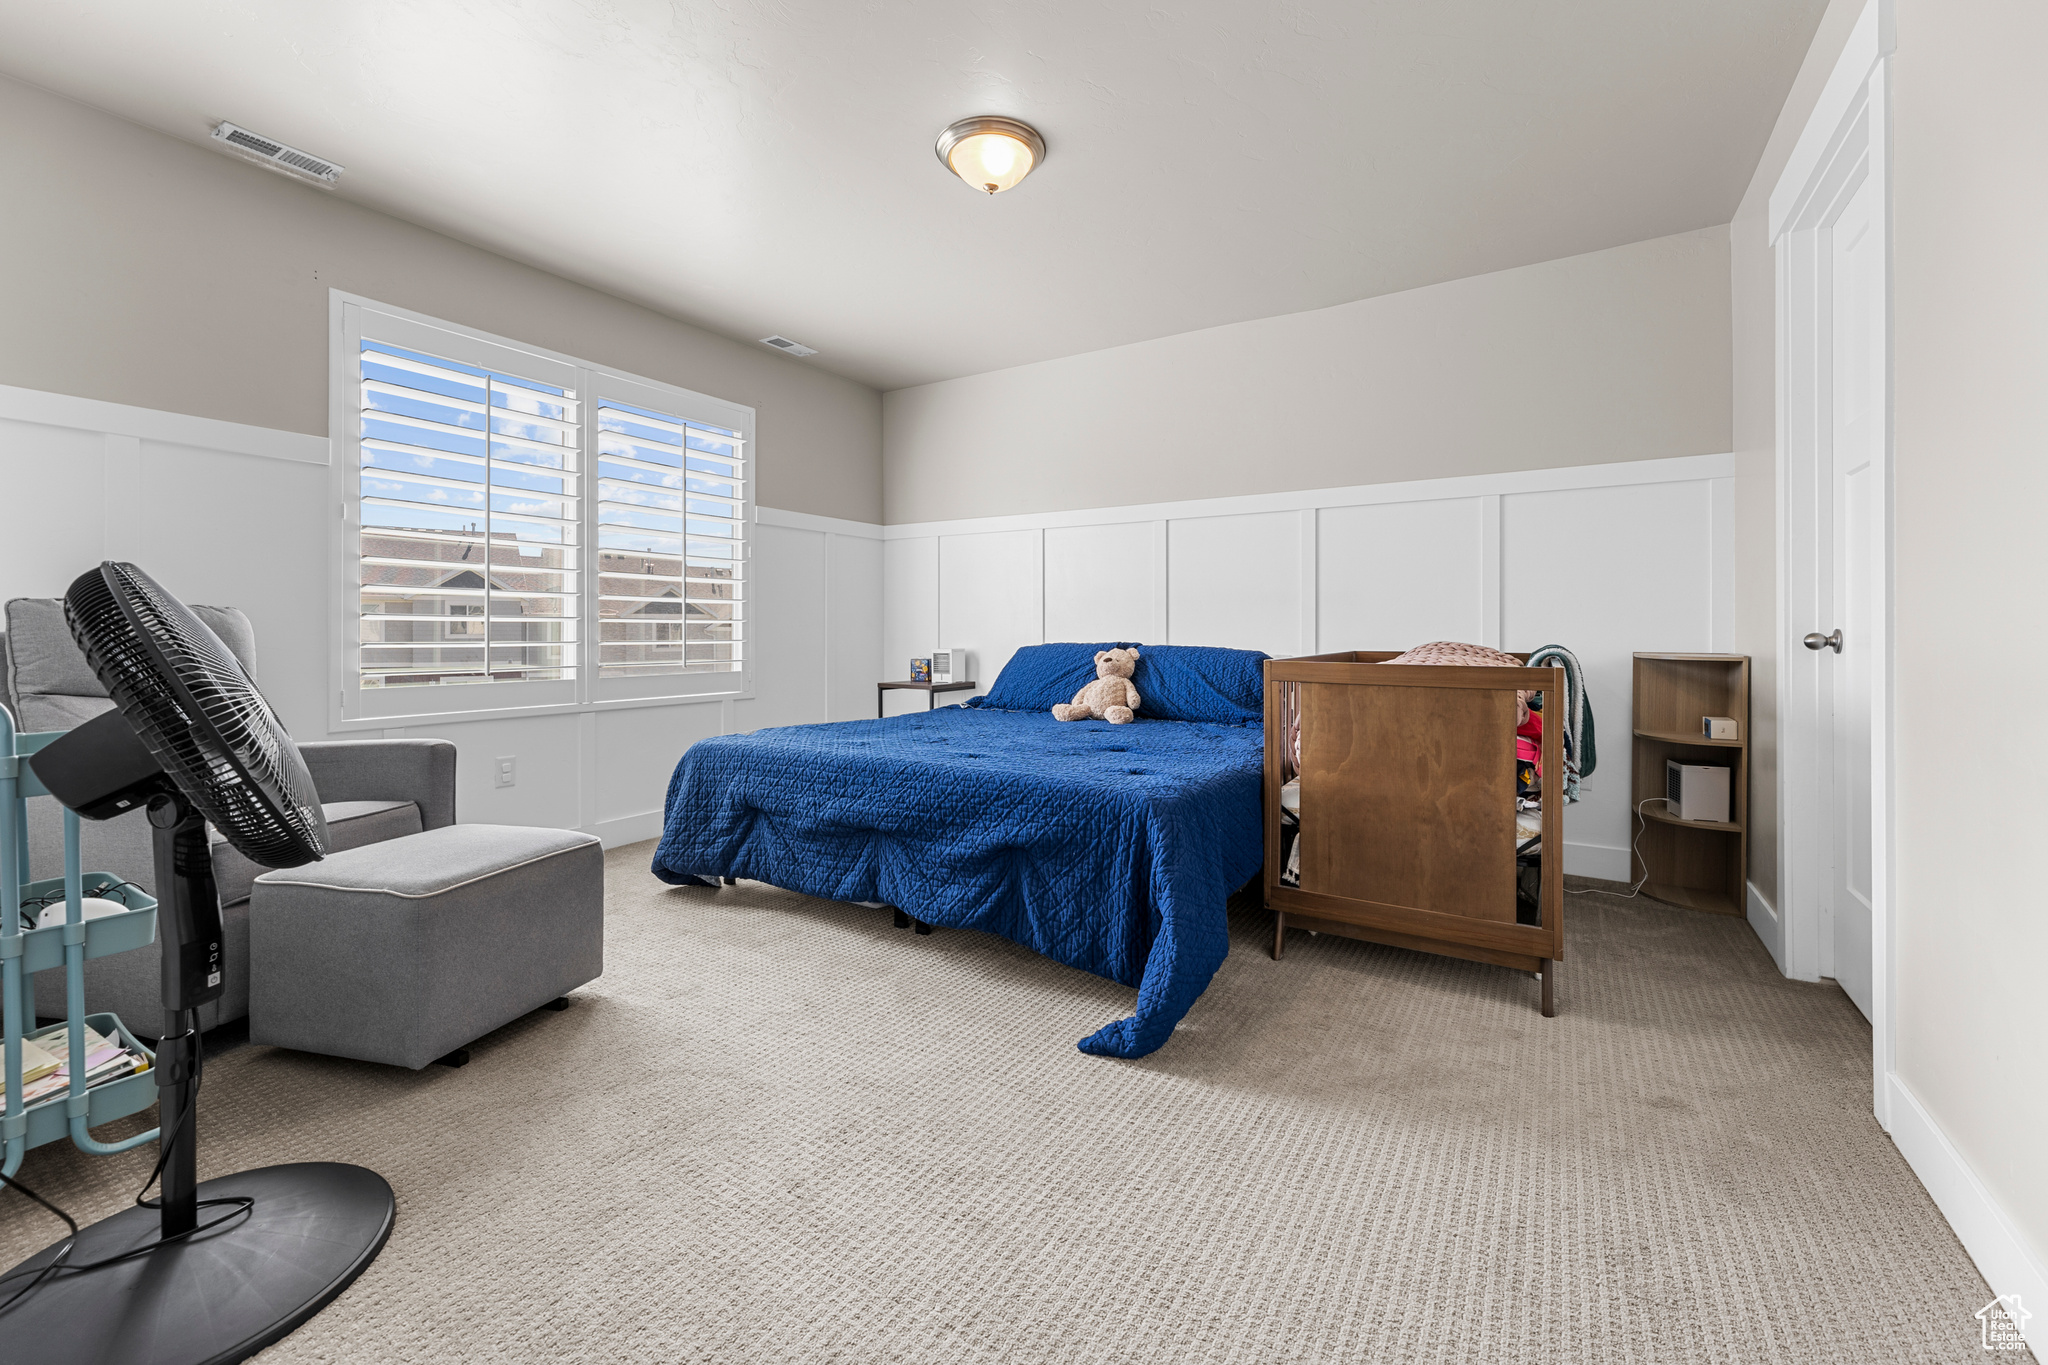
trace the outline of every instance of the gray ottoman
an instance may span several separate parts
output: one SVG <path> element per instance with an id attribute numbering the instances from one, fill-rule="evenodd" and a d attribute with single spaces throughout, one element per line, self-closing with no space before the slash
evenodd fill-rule
<path id="1" fill-rule="evenodd" d="M 603 854 L 597 838 L 565 830 L 471 824 L 450 825 L 337 853 L 306 867 L 265 872 L 254 881 L 250 906 L 250 1041 L 417 1069 L 599 976 L 602 970 Z"/>

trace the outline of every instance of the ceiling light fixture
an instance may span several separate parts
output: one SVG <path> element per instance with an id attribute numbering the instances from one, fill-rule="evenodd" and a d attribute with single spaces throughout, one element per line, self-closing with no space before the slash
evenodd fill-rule
<path id="1" fill-rule="evenodd" d="M 938 158 L 966 183 L 991 195 L 1016 186 L 1046 158 L 1045 144 L 1039 133 L 1027 123 L 1000 116 L 975 116 L 954 122 L 940 134 L 934 147 Z"/>

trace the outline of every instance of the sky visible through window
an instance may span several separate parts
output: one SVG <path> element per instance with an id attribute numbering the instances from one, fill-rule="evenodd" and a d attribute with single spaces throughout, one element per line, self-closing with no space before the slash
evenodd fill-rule
<path id="1" fill-rule="evenodd" d="M 576 391 L 365 338 L 359 352 L 361 394 L 362 678 L 366 687 L 576 677 L 582 574 L 596 572 L 599 677 L 739 668 L 744 470 L 740 432 L 607 398 L 594 403 Z M 583 499 L 596 498 L 594 561 L 582 562 Z M 597 469 L 594 489 L 585 489 L 581 463 L 586 422 Z"/>
<path id="2" fill-rule="evenodd" d="M 626 677 L 677 671 L 727 671 L 741 666 L 741 549 L 743 478 L 739 433 L 608 398 L 597 401 L 599 676 Z"/>

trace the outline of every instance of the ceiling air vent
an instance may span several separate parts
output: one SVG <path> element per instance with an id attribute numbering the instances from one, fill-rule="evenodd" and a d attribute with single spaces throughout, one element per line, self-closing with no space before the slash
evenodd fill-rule
<path id="1" fill-rule="evenodd" d="M 264 165 L 324 184 L 333 184 L 344 167 L 276 141 L 262 137 L 224 120 L 213 129 L 212 137 Z"/>
<path id="2" fill-rule="evenodd" d="M 759 339 L 763 343 L 794 356 L 808 356 L 817 354 L 815 348 L 808 347 L 780 335 L 773 335 Z"/>

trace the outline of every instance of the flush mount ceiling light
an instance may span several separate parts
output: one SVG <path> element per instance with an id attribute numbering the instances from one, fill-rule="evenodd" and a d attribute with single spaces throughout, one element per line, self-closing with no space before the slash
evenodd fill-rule
<path id="1" fill-rule="evenodd" d="M 941 133 L 934 148 L 939 159 L 966 183 L 991 195 L 1015 186 L 1045 159 L 1045 143 L 1037 131 L 1026 123 L 1001 116 L 976 116 L 954 122 Z"/>

